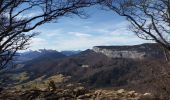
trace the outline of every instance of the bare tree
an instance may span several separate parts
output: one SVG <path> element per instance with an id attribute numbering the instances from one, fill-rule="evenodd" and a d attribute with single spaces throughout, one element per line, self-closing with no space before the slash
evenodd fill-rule
<path id="1" fill-rule="evenodd" d="M 105 0 L 105 2 L 102 2 L 102 5 L 109 7 L 108 8 L 122 16 L 124 16 L 131 24 L 130 29 L 134 32 L 135 32 L 138 37 L 147 40 L 152 40 L 160 44 L 169 51 L 170 51 L 170 0 Z"/>
<path id="2" fill-rule="evenodd" d="M 71 14 L 73 14 L 77 15 L 81 17 L 85 16 L 85 14 L 83 10 L 84 7 L 88 7 L 95 4 L 101 0 L 0 0 L 0 69 L 4 68 L 13 57 L 16 53 L 19 50 L 23 50 L 29 44 L 29 40 L 37 34 L 35 33 L 31 33 L 30 31 L 41 25 L 45 23 L 52 22 L 54 22 L 59 18 L 63 16 L 67 16 Z"/>

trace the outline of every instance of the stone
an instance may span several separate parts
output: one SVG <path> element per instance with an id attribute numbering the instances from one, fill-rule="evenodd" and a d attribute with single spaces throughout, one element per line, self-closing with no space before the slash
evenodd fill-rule
<path id="1" fill-rule="evenodd" d="M 32 91 L 27 91 L 24 93 L 20 95 L 21 99 L 26 100 L 30 100 L 34 99 L 40 95 L 41 93 L 41 91 L 37 90 L 30 90 Z"/>
<path id="2" fill-rule="evenodd" d="M 78 87 L 73 90 L 76 96 L 82 95 L 86 93 L 86 89 L 84 87 L 80 86 L 81 87 Z"/>
<path id="3" fill-rule="evenodd" d="M 86 95 L 81 95 L 76 98 L 78 99 L 85 99 L 93 97 L 92 96 L 92 94 L 84 94 Z"/>
<path id="4" fill-rule="evenodd" d="M 142 95 L 147 96 L 151 96 L 153 94 L 149 93 L 145 93 Z"/>
<path id="5" fill-rule="evenodd" d="M 140 95 L 138 93 L 134 93 L 135 97 L 136 96 Z"/>
<path id="6" fill-rule="evenodd" d="M 44 91 L 48 90 L 48 89 L 44 87 L 45 88 L 38 88 L 42 91 Z"/>
<path id="7" fill-rule="evenodd" d="M 151 58 L 159 56 L 162 58 L 164 57 L 164 54 L 162 52 L 161 53 L 159 49 L 157 50 L 154 49 L 157 44 L 140 44 L 142 45 L 128 46 L 123 47 L 121 46 L 96 46 L 92 48 L 94 49 L 92 49 L 94 52 L 103 54 L 107 56 L 107 57 L 114 58 L 125 58 L 136 59 L 140 59 Z M 149 53 L 148 51 L 149 49 Z"/>
<path id="8" fill-rule="evenodd" d="M 125 50 L 114 50 L 101 48 L 95 47 L 93 47 L 93 51 L 99 53 L 101 53 L 107 56 L 107 57 L 114 58 L 126 58 L 137 59 L 135 58 L 139 59 L 143 59 L 143 58 L 145 54 L 145 52 L 139 52 L 136 50 L 129 50 L 131 51 Z"/>
<path id="9" fill-rule="evenodd" d="M 87 68 L 90 66 L 88 65 L 83 65 L 80 67 Z"/>
<path id="10" fill-rule="evenodd" d="M 118 92 L 116 93 L 121 94 L 125 92 L 125 90 L 124 89 L 120 89 L 116 91 Z"/>
<path id="11" fill-rule="evenodd" d="M 141 95 L 140 100 L 155 100 L 154 96 L 150 93 L 143 93 L 145 94 Z"/>
<path id="12" fill-rule="evenodd" d="M 129 91 L 128 94 L 128 96 L 133 97 L 135 97 L 136 96 L 135 91 Z"/>
<path id="13" fill-rule="evenodd" d="M 142 94 L 141 93 L 137 93 L 134 91 L 127 91 L 123 89 L 117 90 L 118 91 L 112 90 L 107 90 L 102 89 L 98 90 L 88 90 L 84 87 L 76 87 L 78 88 L 68 89 L 64 88 L 56 89 L 56 91 L 52 91 L 46 90 L 48 91 L 36 90 L 30 90 L 14 92 L 4 91 L 0 96 L 0 100 L 155 100 L 154 96 L 150 93 L 146 93 Z M 7 93 L 3 93 L 5 92 L 7 92 Z M 159 98 L 157 99 L 159 100 Z"/>
<path id="14" fill-rule="evenodd" d="M 67 84 L 69 85 L 66 85 L 66 87 L 73 87 L 75 85 L 71 84 Z"/>
<path id="15" fill-rule="evenodd" d="M 102 94 L 102 90 L 96 90 L 95 93 L 97 95 L 101 95 Z"/>

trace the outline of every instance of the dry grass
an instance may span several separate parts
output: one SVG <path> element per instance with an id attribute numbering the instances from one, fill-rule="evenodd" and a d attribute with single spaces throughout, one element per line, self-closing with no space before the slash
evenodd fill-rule
<path id="1" fill-rule="evenodd" d="M 69 76 L 65 77 L 64 75 L 60 74 L 56 75 L 50 77 L 46 79 L 43 78 L 46 76 L 42 76 L 34 80 L 27 83 L 23 83 L 25 84 L 15 86 L 14 88 L 18 90 L 24 89 L 25 90 L 35 89 L 46 90 L 48 87 L 49 82 L 52 80 L 56 83 L 54 84 L 62 83 L 68 80 L 69 79 L 71 78 Z"/>

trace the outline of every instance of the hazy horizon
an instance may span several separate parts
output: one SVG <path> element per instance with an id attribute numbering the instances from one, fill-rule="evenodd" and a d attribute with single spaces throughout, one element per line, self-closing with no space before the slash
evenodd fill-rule
<path id="1" fill-rule="evenodd" d="M 94 46 L 93 47 L 84 49 L 72 49 L 62 50 L 51 49 L 49 48 L 50 49 L 46 48 L 34 49 L 36 50 L 30 49 L 30 48 L 25 50 L 19 51 L 17 52 L 22 53 L 31 51 L 35 51 L 46 50 L 54 50 L 59 52 L 66 51 L 86 51 L 84 50 L 92 49 Z M 114 45 L 95 45 L 98 46 L 127 46 L 140 45 L 146 43 L 154 43 L 156 42 L 151 42 L 147 41 L 149 42 L 139 43 L 134 44 L 130 44 L 118 45 L 120 44 Z"/>

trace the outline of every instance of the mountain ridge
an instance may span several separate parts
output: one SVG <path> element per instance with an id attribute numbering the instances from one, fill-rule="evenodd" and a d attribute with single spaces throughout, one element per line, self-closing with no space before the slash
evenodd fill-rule
<path id="1" fill-rule="evenodd" d="M 2 76 L 0 78 L 5 78 L 6 83 L 8 83 L 13 84 L 10 86 L 15 86 L 17 81 L 17 85 L 21 85 L 26 83 L 30 81 L 33 81 L 43 76 L 46 78 L 54 76 L 58 74 L 61 74 L 65 76 L 69 76 L 71 78 L 66 82 L 77 83 L 81 83 L 85 85 L 89 86 L 92 88 L 99 88 L 110 87 L 131 89 L 137 91 L 143 92 L 145 91 L 154 92 L 154 94 L 161 91 L 161 92 L 166 94 L 168 88 L 170 88 L 168 84 L 170 83 L 170 81 L 167 77 L 166 75 L 169 75 L 167 71 L 170 71 L 170 66 L 168 62 L 164 61 L 164 56 L 163 54 L 159 54 L 161 49 L 162 51 L 161 47 L 159 51 L 155 56 L 148 57 L 147 59 L 135 59 L 119 57 L 113 58 L 115 57 L 109 57 L 106 55 L 100 52 L 95 52 L 94 50 L 90 49 L 86 50 L 74 55 L 61 58 L 57 58 L 49 59 L 45 58 L 41 59 L 34 59 L 32 60 L 36 62 L 30 63 L 30 61 L 26 62 L 24 66 L 16 71 L 10 71 L 5 74 L 8 74 L 8 78 L 6 78 Z M 15 76 L 12 74 L 19 75 L 23 75 L 23 71 L 25 73 L 24 75 L 25 79 L 21 81 L 22 80 L 14 80 L 10 77 Z M 141 50 L 144 50 L 153 52 L 153 49 L 157 51 L 153 45 L 154 48 L 147 46 L 147 48 Z M 165 81 L 164 85 L 166 86 L 162 87 L 161 82 L 164 82 Z M 6 84 L 1 85 L 6 87 Z M 163 88 L 167 88 L 166 90 Z M 154 55 L 155 53 L 151 54 Z M 11 83 L 14 82 L 14 84 Z M 150 50 L 145 50 L 148 49 Z"/>
<path id="2" fill-rule="evenodd" d="M 157 58 L 158 58 L 162 59 L 166 57 L 165 56 L 163 52 L 163 50 L 159 44 L 155 43 L 147 43 L 143 44 L 130 46 L 94 46 L 92 50 L 98 53 L 101 53 L 107 56 L 107 57 L 116 58 L 124 58 L 139 59 L 145 59 L 150 58 L 148 59 L 154 58 L 152 59 Z"/>

